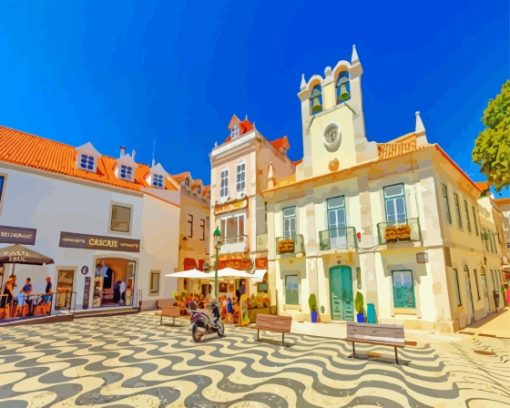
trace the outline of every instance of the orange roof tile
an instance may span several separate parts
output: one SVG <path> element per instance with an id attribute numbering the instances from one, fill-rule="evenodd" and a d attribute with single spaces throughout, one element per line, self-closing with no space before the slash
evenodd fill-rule
<path id="1" fill-rule="evenodd" d="M 510 198 L 500 198 L 493 200 L 499 205 L 510 205 Z"/>
<path id="2" fill-rule="evenodd" d="M 296 166 L 302 163 L 303 161 L 303 159 L 298 159 L 300 160 L 296 160 L 292 162 L 295 166 Z"/>
<path id="3" fill-rule="evenodd" d="M 188 171 L 173 175 L 171 176 L 179 183 L 183 182 L 187 177 L 190 177 L 191 179 L 191 175 L 190 172 L 186 172 Z"/>
<path id="4" fill-rule="evenodd" d="M 417 150 L 416 139 L 409 141 L 391 142 L 387 143 L 378 144 L 379 159 L 385 159 L 395 157 L 413 151 Z"/>
<path id="5" fill-rule="evenodd" d="M 6 162 L 72 177 L 114 186 L 131 190 L 140 191 L 142 187 L 149 187 L 146 178 L 150 170 L 149 165 L 137 164 L 133 182 L 118 179 L 115 174 L 116 159 L 103 155 L 98 160 L 95 173 L 76 168 L 77 151 L 76 147 L 6 127 L 0 125 L 0 161 Z M 169 181 L 165 179 L 165 187 L 170 190 L 176 189 Z"/>
<path id="6" fill-rule="evenodd" d="M 490 184 L 487 182 L 475 182 L 476 186 L 482 191 L 485 191 L 490 190 Z"/>
<path id="7" fill-rule="evenodd" d="M 239 125 L 239 136 L 240 136 L 248 132 L 254 128 L 253 124 L 247 119 L 240 121 L 238 117 L 234 114 L 230 122 L 229 121 L 228 129 L 231 129 L 235 124 Z M 224 143 L 231 141 L 231 137 L 230 135 L 225 139 Z"/>
<path id="8" fill-rule="evenodd" d="M 283 153 L 283 149 L 289 150 L 290 146 L 287 136 L 283 136 L 270 142 L 276 149 Z"/>

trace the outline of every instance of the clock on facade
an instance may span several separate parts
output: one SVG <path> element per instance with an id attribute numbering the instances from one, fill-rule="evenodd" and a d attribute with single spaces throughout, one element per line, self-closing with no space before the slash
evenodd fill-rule
<path id="1" fill-rule="evenodd" d="M 89 270 L 88 266 L 83 266 L 81 269 L 81 273 L 84 275 L 86 275 L 87 274 Z"/>
<path id="2" fill-rule="evenodd" d="M 324 142 L 325 146 L 328 151 L 333 151 L 337 150 L 340 144 L 341 136 L 340 130 L 336 124 L 331 124 L 326 127 L 324 134 Z"/>

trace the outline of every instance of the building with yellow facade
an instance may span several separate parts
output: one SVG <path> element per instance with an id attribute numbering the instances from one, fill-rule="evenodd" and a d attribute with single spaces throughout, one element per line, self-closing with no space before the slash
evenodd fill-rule
<path id="1" fill-rule="evenodd" d="M 303 76 L 298 96 L 301 102 L 303 158 L 292 175 L 280 180 L 269 179 L 263 198 L 267 205 L 269 283 L 273 296 L 277 298 L 278 314 L 309 318 L 308 296 L 316 294 L 321 321 L 355 320 L 354 299 L 358 291 L 364 295 L 365 307 L 369 304 L 379 322 L 403 322 L 406 327 L 454 331 L 502 307 L 502 299 L 494 295 L 501 287 L 501 254 L 495 247 L 494 237 L 501 229 L 500 211 L 492 197 L 481 197 L 481 190 L 438 144 L 430 143 L 420 113 L 416 112 L 414 131 L 385 143 L 370 141 L 366 137 L 361 82 L 363 69 L 354 46 L 351 61 L 340 60 L 334 68 L 326 67 L 323 75 L 313 75 L 307 82 Z"/>

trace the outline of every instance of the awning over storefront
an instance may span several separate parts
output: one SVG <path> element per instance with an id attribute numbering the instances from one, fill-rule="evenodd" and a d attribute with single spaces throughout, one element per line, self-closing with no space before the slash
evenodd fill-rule
<path id="1" fill-rule="evenodd" d="M 214 273 L 206 273 L 196 269 L 191 269 L 189 270 L 181 271 L 168 274 L 164 275 L 167 277 L 180 278 L 203 279 L 214 279 Z"/>
<path id="2" fill-rule="evenodd" d="M 242 278 L 253 279 L 256 281 L 262 281 L 266 270 L 258 269 L 253 273 L 248 272 L 243 270 L 239 270 L 231 268 L 226 268 L 218 270 L 218 278 Z"/>
<path id="3" fill-rule="evenodd" d="M 0 264 L 6 264 L 4 263 L 15 264 L 45 265 L 54 263 L 53 259 L 25 247 L 21 245 L 16 244 L 0 249 Z"/>

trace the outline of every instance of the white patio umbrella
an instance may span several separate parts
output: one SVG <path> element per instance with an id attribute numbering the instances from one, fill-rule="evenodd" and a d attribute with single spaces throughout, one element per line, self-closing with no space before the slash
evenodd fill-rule
<path id="1" fill-rule="evenodd" d="M 241 278 L 254 279 L 257 281 L 262 280 L 266 270 L 257 270 L 253 273 L 248 272 L 243 270 L 239 270 L 232 268 L 225 268 L 218 270 L 218 278 Z"/>
<path id="2" fill-rule="evenodd" d="M 192 269 L 188 270 L 177 272 L 166 274 L 165 275 L 166 277 L 181 278 L 202 279 L 214 279 L 214 274 L 208 273 L 195 269 Z"/>

